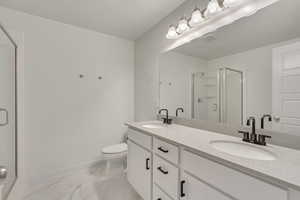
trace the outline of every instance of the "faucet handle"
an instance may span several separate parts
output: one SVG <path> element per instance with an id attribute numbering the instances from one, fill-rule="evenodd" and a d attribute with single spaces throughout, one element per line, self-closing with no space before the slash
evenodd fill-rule
<path id="1" fill-rule="evenodd" d="M 238 133 L 243 134 L 243 141 L 248 142 L 250 141 L 249 134 L 249 132 L 239 130 Z"/>
<path id="2" fill-rule="evenodd" d="M 266 146 L 267 145 L 266 142 L 266 138 L 273 138 L 271 136 L 267 135 L 260 134 L 262 135 L 258 135 L 258 141 L 257 142 L 258 144 Z"/>
<path id="3" fill-rule="evenodd" d="M 172 119 L 170 118 L 161 118 L 163 119 L 163 123 L 166 124 L 172 124 Z"/>

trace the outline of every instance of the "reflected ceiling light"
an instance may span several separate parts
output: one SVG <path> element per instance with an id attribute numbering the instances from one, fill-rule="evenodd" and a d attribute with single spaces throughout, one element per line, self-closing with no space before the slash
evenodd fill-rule
<path id="1" fill-rule="evenodd" d="M 257 8 L 251 5 L 249 5 L 247 6 L 242 8 L 241 11 L 248 15 L 249 16 L 253 14 L 257 11 Z"/>
<path id="2" fill-rule="evenodd" d="M 176 39 L 178 36 L 178 32 L 177 34 L 176 27 L 174 25 L 170 25 L 168 31 L 167 35 L 166 36 L 167 39 Z"/>
<path id="3" fill-rule="evenodd" d="M 222 10 L 222 9 L 218 1 L 219 0 L 210 0 L 210 1 L 205 11 L 205 16 L 207 17 L 217 13 L 218 12 Z"/>
<path id="4" fill-rule="evenodd" d="M 235 5 L 240 1 L 238 0 L 224 0 L 223 2 L 223 6 L 226 7 L 230 7 Z"/>
<path id="5" fill-rule="evenodd" d="M 177 33 L 181 34 L 186 31 L 189 30 L 190 27 L 189 27 L 187 19 L 184 17 L 180 19 L 177 27 Z"/>
<path id="6" fill-rule="evenodd" d="M 189 21 L 189 25 L 192 27 L 193 27 L 199 24 L 204 21 L 204 17 L 203 17 L 202 13 L 199 8 L 195 8 L 192 13 L 191 17 Z"/>

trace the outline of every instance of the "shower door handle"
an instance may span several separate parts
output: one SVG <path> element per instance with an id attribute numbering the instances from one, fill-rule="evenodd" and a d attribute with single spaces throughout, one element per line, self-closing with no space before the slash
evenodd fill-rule
<path id="1" fill-rule="evenodd" d="M 0 166 L 0 180 L 2 180 L 6 179 L 8 171 L 7 173 L 7 171 L 6 167 L 2 166 Z"/>
<path id="2" fill-rule="evenodd" d="M 0 113 L 2 116 L 3 112 L 5 117 L 4 118 L 4 122 L 0 122 L 0 126 L 5 126 L 9 123 L 8 120 L 8 113 L 7 109 L 1 108 L 0 109 Z"/>
<path id="3" fill-rule="evenodd" d="M 280 117 L 278 116 L 274 116 L 273 118 L 275 122 L 279 123 L 280 121 Z"/>
<path id="4" fill-rule="evenodd" d="M 8 113 L 7 109 L 1 108 L 0 109 L 0 114 L 2 115 L 4 112 L 4 121 L 2 122 L 1 120 L 0 125 L 1 126 L 6 126 L 8 123 Z"/>

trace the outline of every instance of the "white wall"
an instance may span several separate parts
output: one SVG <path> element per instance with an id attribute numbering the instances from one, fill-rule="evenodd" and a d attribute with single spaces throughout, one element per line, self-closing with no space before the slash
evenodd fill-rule
<path id="1" fill-rule="evenodd" d="M 195 57 L 189 56 L 174 52 L 168 52 L 159 56 L 159 66 L 160 88 L 159 98 L 160 102 L 160 108 L 167 108 L 170 115 L 175 116 L 175 112 L 178 107 L 184 107 L 184 113 L 179 113 L 181 117 L 187 118 L 191 118 L 192 100 L 191 101 L 192 93 L 192 74 L 196 72 L 206 72 L 207 64 L 205 60 Z"/>
<path id="2" fill-rule="evenodd" d="M 134 46 L 133 42 L 44 19 L 0 7 L 0 21 L 7 29 L 16 31 L 24 34 L 24 120 L 24 167 L 27 192 L 33 187 L 42 183 L 46 179 L 66 169 L 99 159 L 101 154 L 101 150 L 103 146 L 120 142 L 126 130 L 124 123 L 129 120 L 133 120 L 134 112 Z M 79 79 L 78 74 L 85 74 L 84 79 Z M 102 76 L 103 80 L 98 80 L 97 76 Z"/>

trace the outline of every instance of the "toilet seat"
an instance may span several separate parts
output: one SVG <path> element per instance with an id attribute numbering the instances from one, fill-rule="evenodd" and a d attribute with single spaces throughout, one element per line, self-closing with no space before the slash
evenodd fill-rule
<path id="1" fill-rule="evenodd" d="M 121 144 L 117 144 L 105 147 L 102 150 L 103 157 L 106 162 L 106 166 L 105 171 L 106 175 L 109 175 L 110 168 L 112 160 L 117 159 L 124 159 L 126 160 L 127 153 L 128 147 L 126 143 L 119 143 Z M 125 165 L 123 161 L 123 167 L 125 171 L 126 169 L 126 163 Z"/>
<path id="2" fill-rule="evenodd" d="M 107 154 L 118 154 L 127 152 L 128 147 L 126 143 L 122 143 L 118 144 L 105 147 L 102 149 L 102 153 Z"/>

